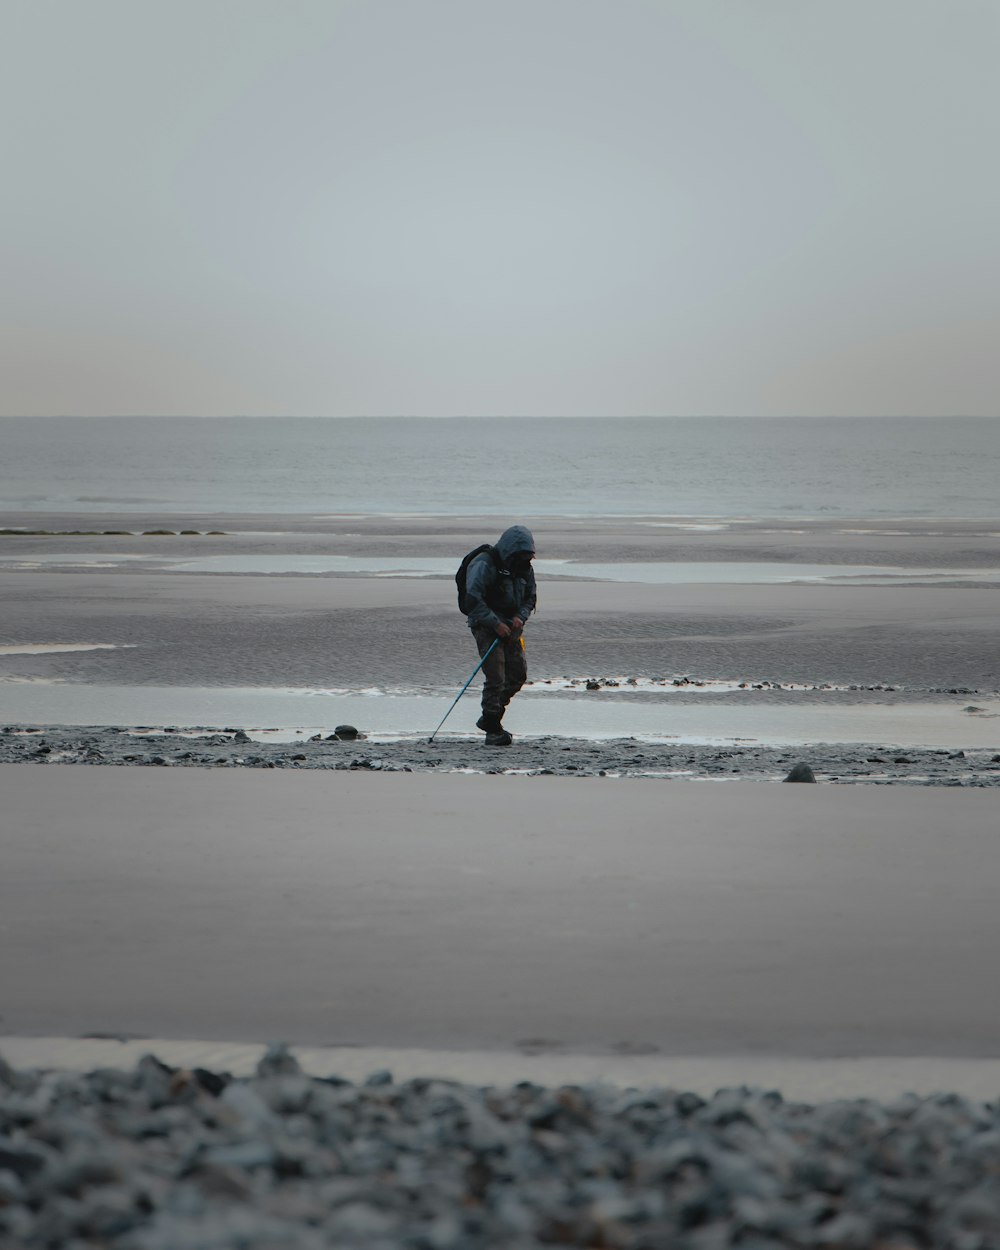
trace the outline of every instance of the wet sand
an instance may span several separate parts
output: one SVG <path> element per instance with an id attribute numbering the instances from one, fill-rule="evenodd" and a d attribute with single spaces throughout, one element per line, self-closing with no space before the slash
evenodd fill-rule
<path id="1" fill-rule="evenodd" d="M 448 577 L 411 579 L 366 576 L 165 572 L 161 562 L 249 552 L 275 559 L 304 553 L 453 558 L 498 528 L 497 518 L 169 517 L 166 527 L 198 529 L 196 536 L 141 534 L 165 524 L 163 517 L 5 515 L 0 524 L 50 528 L 132 528 L 129 536 L 0 535 L 0 554 L 24 561 L 60 553 L 89 559 L 95 567 L 21 568 L 0 561 L 0 588 L 5 604 L 4 643 L 112 644 L 112 650 L 0 656 L 0 679 L 100 685 L 361 688 L 439 693 L 460 688 L 475 656 Z M 629 561 L 675 561 L 703 567 L 732 561 L 984 570 L 984 581 L 941 585 L 681 584 L 664 585 L 541 578 L 539 610 L 527 633 L 532 679 L 692 676 L 697 679 L 895 687 L 887 702 L 948 697 L 949 690 L 987 695 L 1000 690 L 1000 657 L 995 644 L 995 623 L 1000 615 L 1000 545 L 991 527 L 967 522 L 741 522 L 552 518 L 533 522 L 540 554 L 551 559 L 613 562 L 626 573 Z M 717 697 L 746 705 L 758 697 L 743 691 Z M 828 696 L 830 702 L 858 702 L 865 690 Z M 129 556 L 123 564 L 101 569 L 101 555 Z"/>
<path id="2" fill-rule="evenodd" d="M 622 1055 L 995 1058 L 1000 1010 L 992 990 L 1000 925 L 994 897 L 1000 853 L 994 797 L 982 790 L 789 786 L 665 787 L 659 782 L 630 781 L 627 797 L 608 781 L 198 770 L 106 769 L 2 765 L 4 872 L 0 881 L 2 1030 L 11 1035 L 121 1035 L 423 1049 Z"/>

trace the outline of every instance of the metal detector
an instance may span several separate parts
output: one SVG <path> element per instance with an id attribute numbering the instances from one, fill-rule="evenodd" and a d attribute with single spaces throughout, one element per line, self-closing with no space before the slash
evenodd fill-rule
<path id="1" fill-rule="evenodd" d="M 428 740 L 429 744 L 431 743 L 462 696 L 493 650 L 501 640 L 498 636 L 483 655 L 470 676 L 441 721 Z"/>

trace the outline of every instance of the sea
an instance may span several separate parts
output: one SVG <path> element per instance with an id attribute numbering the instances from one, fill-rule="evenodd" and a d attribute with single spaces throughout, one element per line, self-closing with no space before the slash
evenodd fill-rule
<path id="1" fill-rule="evenodd" d="M 995 518 L 1000 512 L 1000 418 L 734 418 L 730 417 L 482 418 L 138 417 L 0 417 L 0 511 L 323 514 L 340 513 L 439 515 L 772 517 Z"/>

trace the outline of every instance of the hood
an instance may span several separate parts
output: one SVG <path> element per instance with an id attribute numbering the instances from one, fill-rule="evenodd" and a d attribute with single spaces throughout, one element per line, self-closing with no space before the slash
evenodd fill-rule
<path id="1" fill-rule="evenodd" d="M 530 552 L 533 556 L 535 552 L 535 544 L 531 531 L 522 525 L 513 525 L 505 530 L 501 535 L 496 544 L 497 553 L 505 565 L 516 554 L 522 552 Z"/>

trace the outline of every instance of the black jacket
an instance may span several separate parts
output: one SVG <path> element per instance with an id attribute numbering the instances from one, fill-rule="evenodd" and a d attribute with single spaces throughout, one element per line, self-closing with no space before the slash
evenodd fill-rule
<path id="1" fill-rule="evenodd" d="M 516 615 L 524 622 L 536 607 L 536 587 L 534 573 L 529 563 L 516 573 L 512 573 L 506 563 L 518 553 L 534 554 L 535 548 L 532 534 L 525 526 L 515 525 L 505 530 L 495 545 L 496 559 L 491 552 L 484 552 L 469 564 L 466 576 L 466 596 L 471 605 L 468 615 L 469 626 L 474 629 L 483 626 L 493 629 L 500 620 L 509 625 Z"/>

